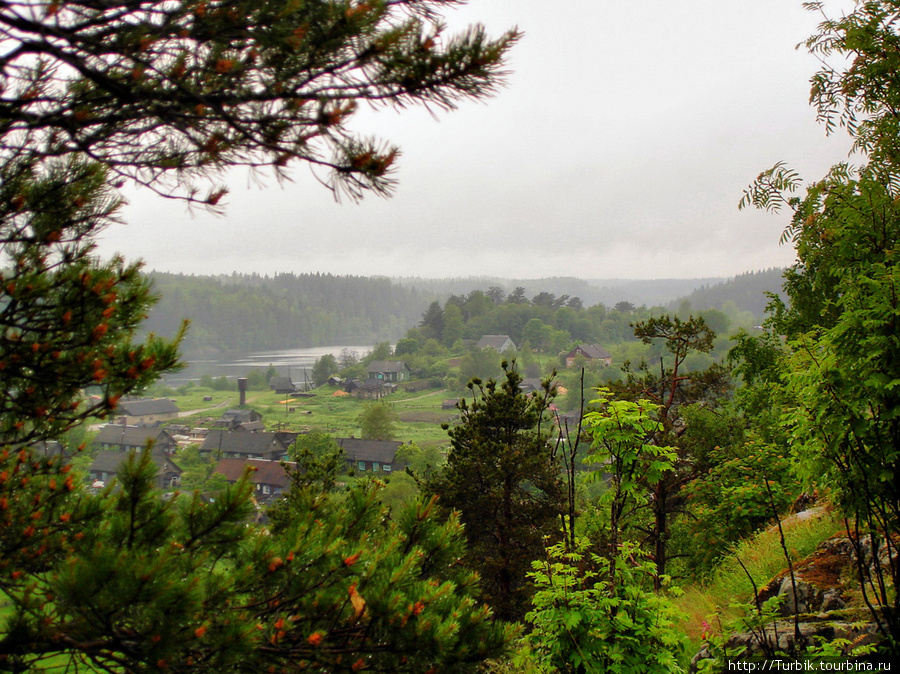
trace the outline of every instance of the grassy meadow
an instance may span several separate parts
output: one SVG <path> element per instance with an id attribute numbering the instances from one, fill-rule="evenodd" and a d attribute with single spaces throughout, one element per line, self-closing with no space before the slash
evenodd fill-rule
<path id="1" fill-rule="evenodd" d="M 296 397 L 280 395 L 270 391 L 247 391 L 247 407 L 262 413 L 267 430 L 312 431 L 329 433 L 336 437 L 362 436 L 358 418 L 363 406 L 373 402 L 346 395 L 336 387 L 324 386 L 316 389 L 311 397 Z M 456 409 L 441 409 L 444 399 L 463 397 L 468 391 L 451 392 L 445 389 L 430 389 L 409 394 L 401 390 L 382 399 L 397 413 L 396 439 L 405 443 L 414 442 L 421 447 L 439 447 L 447 444 L 447 435 L 440 424 L 451 423 L 457 416 Z M 176 391 L 168 388 L 164 395 L 176 403 L 184 416 L 177 422 L 189 425 L 201 425 L 210 419 L 219 418 L 224 411 L 238 406 L 239 398 L 237 392 L 217 391 L 199 385 Z"/>

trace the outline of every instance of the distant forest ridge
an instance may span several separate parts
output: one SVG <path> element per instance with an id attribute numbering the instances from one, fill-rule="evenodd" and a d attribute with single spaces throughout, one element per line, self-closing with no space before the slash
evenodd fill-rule
<path id="1" fill-rule="evenodd" d="M 741 310 L 749 311 L 762 321 L 766 308 L 770 300 L 768 293 L 777 295 L 787 304 L 788 298 L 782 287 L 784 268 L 773 268 L 761 271 L 744 273 L 714 284 L 706 284 L 697 287 L 689 294 L 669 303 L 669 309 L 679 310 L 682 303 L 687 301 L 692 309 L 701 311 L 712 308 L 721 309 L 723 304 L 730 301 L 735 303 Z"/>
<path id="2" fill-rule="evenodd" d="M 561 276 L 541 279 L 508 279 L 484 277 L 434 279 L 349 276 L 326 274 L 240 274 L 205 276 L 153 272 L 147 273 L 160 300 L 145 321 L 144 330 L 163 335 L 174 335 L 184 318 L 192 323 L 183 349 L 189 354 L 210 351 L 237 352 L 396 341 L 411 327 L 417 326 L 431 303 L 476 290 L 502 289 L 506 295 L 521 287 L 527 299 L 542 293 L 579 298 L 585 308 L 600 304 L 611 307 L 623 301 L 638 306 L 657 306 L 670 311 L 720 309 L 728 301 L 762 319 L 767 301 L 765 292 L 780 292 L 782 269 L 743 273 L 731 279 L 713 278 L 648 280 L 582 279 Z"/>
<path id="3" fill-rule="evenodd" d="M 408 287 L 427 291 L 440 301 L 451 295 L 464 295 L 475 289 L 486 291 L 491 287 L 500 287 L 508 294 L 518 287 L 524 288 L 525 295 L 530 298 L 542 292 L 579 297 L 585 307 L 601 304 L 610 307 L 621 301 L 629 302 L 637 306 L 664 306 L 691 293 L 697 288 L 718 284 L 728 279 L 722 278 L 639 280 L 613 279 L 598 279 L 588 280 L 570 277 L 550 277 L 538 279 L 509 279 L 493 277 L 464 277 L 445 279 L 402 278 L 394 279 L 400 284 Z"/>

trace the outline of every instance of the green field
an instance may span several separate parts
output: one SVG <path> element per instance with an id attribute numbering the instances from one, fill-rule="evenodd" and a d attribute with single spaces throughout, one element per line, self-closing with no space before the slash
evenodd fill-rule
<path id="1" fill-rule="evenodd" d="M 270 391 L 248 391 L 247 396 L 247 407 L 261 413 L 267 430 L 311 431 L 328 433 L 336 437 L 362 436 L 358 418 L 363 406 L 374 401 L 361 400 L 349 395 L 341 395 L 338 388 L 326 386 L 316 389 L 312 397 L 294 397 L 279 395 Z M 381 400 L 393 407 L 398 416 L 396 439 L 405 442 L 414 442 L 422 447 L 447 445 L 447 435 L 440 424 L 451 423 L 457 415 L 456 409 L 442 410 L 442 402 L 447 399 L 460 397 L 469 392 L 451 392 L 444 389 L 431 389 L 412 393 L 402 391 L 386 396 Z M 238 406 L 239 400 L 237 393 L 217 391 L 199 386 L 193 386 L 183 396 L 169 391 L 167 397 L 173 400 L 184 413 L 193 412 L 176 422 L 188 425 L 201 425 L 210 419 L 219 418 L 224 411 Z M 212 397 L 212 401 L 205 401 L 204 397 Z"/>

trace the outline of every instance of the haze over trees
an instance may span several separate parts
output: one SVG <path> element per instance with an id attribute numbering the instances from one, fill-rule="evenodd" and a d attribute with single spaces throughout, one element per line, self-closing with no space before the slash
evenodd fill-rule
<path id="1" fill-rule="evenodd" d="M 705 284 L 668 305 L 670 309 L 677 309 L 682 302 L 687 301 L 694 310 L 723 309 L 730 302 L 742 311 L 748 311 L 761 320 L 764 316 L 770 293 L 785 297 L 782 287 L 784 269 L 779 268 L 764 270 L 739 274 L 732 278 L 715 284 Z"/>
<path id="2" fill-rule="evenodd" d="M 336 344 L 363 344 L 395 339 L 418 320 L 423 307 L 432 296 L 414 288 L 408 288 L 385 278 L 307 274 L 204 276 L 192 276 L 154 272 L 147 275 L 161 299 L 150 311 L 142 330 L 169 335 L 186 318 L 191 319 L 191 328 L 185 338 L 184 350 L 195 351 L 213 348 L 226 351 L 247 351 Z"/>
<path id="3" fill-rule="evenodd" d="M 187 317 L 192 325 L 183 342 L 183 351 L 194 352 L 212 349 L 228 351 L 268 350 L 340 344 L 362 344 L 401 340 L 409 328 L 422 322 L 430 327 L 429 337 L 440 334 L 442 343 L 451 347 L 459 335 L 470 337 L 475 329 L 464 330 L 471 319 L 511 300 L 553 311 L 565 308 L 554 327 L 572 332 L 575 338 L 586 339 L 573 329 L 573 315 L 599 317 L 613 310 L 627 289 L 605 291 L 577 279 L 544 279 L 520 282 L 473 279 L 417 280 L 314 274 L 200 276 L 152 272 L 147 275 L 160 298 L 141 327 L 142 333 L 173 334 Z M 674 300 L 667 281 L 644 282 L 646 296 L 656 295 L 667 299 L 656 303 L 685 314 L 722 308 L 733 326 L 761 324 L 767 291 L 777 291 L 780 272 L 746 273 L 721 284 L 704 284 L 689 295 Z M 447 302 L 461 307 L 463 328 L 455 319 L 446 335 L 441 324 L 429 325 L 432 319 L 422 320 L 435 303 L 442 313 Z M 632 337 L 626 327 L 608 336 L 595 327 L 591 340 L 604 342 Z M 529 315 L 551 325 L 546 311 Z M 602 302 L 588 300 L 606 293 L 610 299 Z M 515 341 L 524 326 L 512 325 Z M 513 284 L 508 291 L 494 284 Z M 523 282 L 534 288 L 529 294 Z M 717 332 L 727 332 L 717 325 Z"/>

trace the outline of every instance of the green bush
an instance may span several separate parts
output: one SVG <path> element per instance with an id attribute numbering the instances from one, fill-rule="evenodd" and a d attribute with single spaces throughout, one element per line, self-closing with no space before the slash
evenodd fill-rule
<path id="1" fill-rule="evenodd" d="M 587 541 L 580 539 L 576 550 L 566 551 L 562 544 L 550 547 L 548 561 L 535 562 L 531 576 L 537 587 L 533 600 L 533 610 L 525 616 L 532 629 L 524 639 L 529 651 L 521 657 L 534 659 L 545 671 L 562 672 L 672 674 L 683 671 L 678 664 L 678 657 L 684 647 L 684 638 L 672 628 L 678 614 L 666 594 L 654 592 L 655 564 L 634 544 L 626 543 L 621 546 L 614 565 L 609 559 L 586 551 Z"/>

